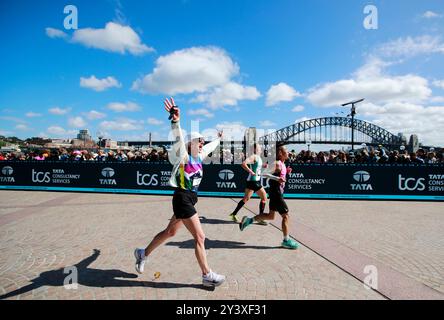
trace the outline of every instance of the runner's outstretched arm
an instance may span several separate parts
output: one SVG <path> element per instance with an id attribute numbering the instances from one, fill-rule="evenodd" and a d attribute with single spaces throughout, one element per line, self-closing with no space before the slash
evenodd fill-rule
<path id="1" fill-rule="evenodd" d="M 202 158 L 204 159 L 218 147 L 220 143 L 223 133 L 221 132 L 218 133 L 218 138 L 207 144 L 202 148 Z"/>

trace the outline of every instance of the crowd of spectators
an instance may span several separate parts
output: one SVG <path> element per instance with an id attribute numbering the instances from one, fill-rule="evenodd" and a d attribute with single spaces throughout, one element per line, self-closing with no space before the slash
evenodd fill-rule
<path id="1" fill-rule="evenodd" d="M 363 148 L 352 152 L 348 152 L 340 150 L 335 150 L 315 152 L 303 150 L 298 153 L 293 150 L 289 153 L 289 162 L 292 163 L 378 163 L 401 164 L 425 164 L 444 163 L 443 152 L 428 151 L 428 152 L 421 148 L 414 152 L 409 152 L 406 150 L 397 150 L 389 151 L 383 148 Z"/>
<path id="2" fill-rule="evenodd" d="M 374 148 L 370 147 L 348 152 L 341 150 L 335 150 L 315 152 L 307 150 L 303 150 L 299 152 L 290 151 L 288 162 L 296 164 L 309 163 L 372 163 L 407 164 L 411 163 L 416 164 L 425 164 L 444 163 L 443 152 L 436 152 L 433 150 L 426 151 L 421 148 L 414 152 L 409 152 L 406 150 L 397 150 L 389 151 L 383 148 Z M 109 162 L 144 161 L 157 163 L 168 161 L 168 150 L 164 147 L 159 149 L 155 148 L 151 148 L 147 150 L 129 151 L 118 150 L 114 151 L 95 150 L 95 151 L 72 149 L 74 150 L 64 149 L 42 150 L 26 152 L 16 152 L 0 153 L 0 160 L 21 161 L 94 161 L 101 162 L 105 161 Z M 241 152 L 232 153 L 230 149 L 222 149 L 222 155 L 223 163 L 241 163 L 245 155 Z"/>
<path id="3" fill-rule="evenodd" d="M 95 150 L 95 151 L 71 149 L 60 149 L 31 151 L 29 152 L 16 152 L 0 153 L 0 160 L 21 161 L 27 161 L 31 160 L 38 161 L 82 161 L 111 162 L 136 161 L 159 162 L 163 162 L 168 161 L 168 151 L 164 148 L 159 149 L 153 148 L 143 151 L 125 151 L 121 150 L 113 151 Z"/>

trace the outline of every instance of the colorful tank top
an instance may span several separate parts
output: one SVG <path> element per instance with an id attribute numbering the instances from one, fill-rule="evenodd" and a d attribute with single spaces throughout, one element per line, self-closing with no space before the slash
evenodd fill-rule
<path id="1" fill-rule="evenodd" d="M 188 155 L 188 159 L 187 163 L 181 163 L 177 172 L 176 176 L 176 180 L 177 186 L 181 189 L 192 191 L 197 193 L 200 184 L 203 176 L 203 171 L 202 160 L 200 154 L 197 158 L 193 158 L 191 155 Z"/>
<path id="2" fill-rule="evenodd" d="M 247 178 L 247 181 L 260 181 L 261 179 L 260 174 L 261 176 L 261 171 L 263 163 L 261 157 L 257 155 L 255 157 L 255 161 L 253 164 L 249 164 L 248 167 L 256 174 L 254 175 L 249 174 Z"/>

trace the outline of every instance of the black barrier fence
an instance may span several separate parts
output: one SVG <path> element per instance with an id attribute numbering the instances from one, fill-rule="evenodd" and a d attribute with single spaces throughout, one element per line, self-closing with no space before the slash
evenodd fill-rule
<path id="1" fill-rule="evenodd" d="M 425 200 L 444 201 L 444 165 L 420 165 L 352 164 L 293 164 L 291 173 L 287 178 L 285 198 L 369 199 L 390 200 Z M 168 184 L 171 174 L 172 164 L 155 164 L 139 162 L 121 162 L 107 163 L 85 162 L 53 162 L 49 161 L 19 162 L 1 161 L 0 166 L 0 190 L 38 190 L 152 194 L 172 194 L 173 190 Z M 247 174 L 239 165 L 212 165 L 204 165 L 204 177 L 200 186 L 199 195 L 206 196 L 235 197 L 243 196 L 245 181 Z M 267 188 L 268 180 L 264 178 L 261 183 Z"/>

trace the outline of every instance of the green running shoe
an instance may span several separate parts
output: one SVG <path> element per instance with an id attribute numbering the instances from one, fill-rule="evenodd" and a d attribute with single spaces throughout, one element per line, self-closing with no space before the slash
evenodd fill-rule
<path id="1" fill-rule="evenodd" d="M 253 218 L 250 218 L 246 216 L 245 215 L 242 219 L 240 224 L 239 225 L 241 231 L 243 231 L 248 225 L 252 224 L 253 220 Z"/>
<path id="2" fill-rule="evenodd" d="M 299 247 L 299 243 L 294 240 L 290 238 L 287 240 L 283 240 L 282 244 L 282 247 L 289 249 L 293 249 L 293 250 L 298 248 Z"/>
<path id="3" fill-rule="evenodd" d="M 239 218 L 238 220 L 237 215 L 233 214 L 230 214 L 229 216 L 233 222 L 239 223 Z"/>

